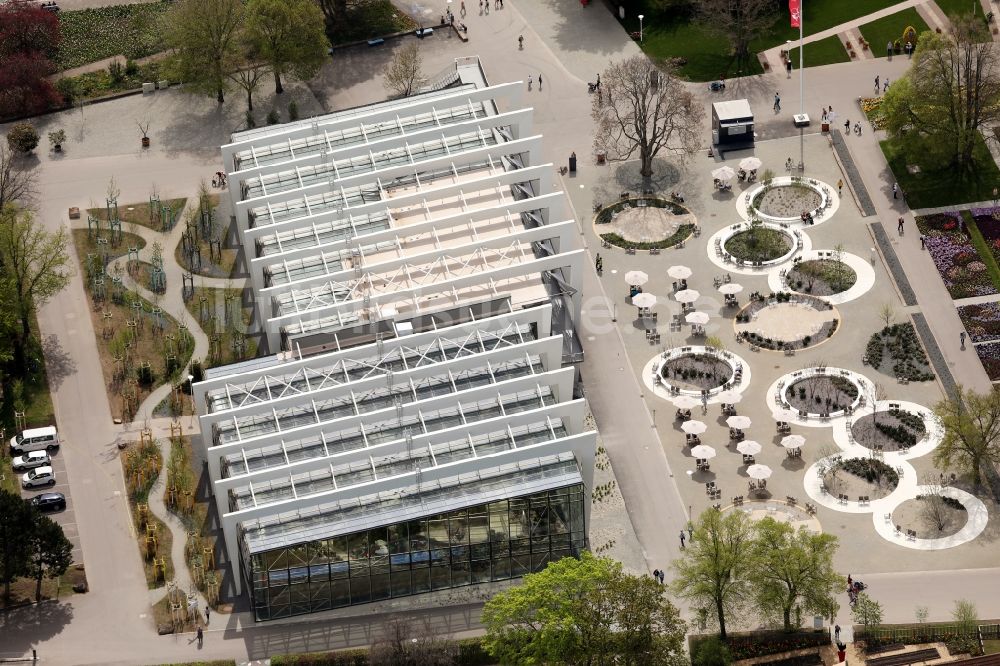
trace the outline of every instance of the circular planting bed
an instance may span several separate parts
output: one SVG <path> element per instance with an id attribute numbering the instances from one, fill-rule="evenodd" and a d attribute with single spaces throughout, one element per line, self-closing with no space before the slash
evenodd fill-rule
<path id="1" fill-rule="evenodd" d="M 919 495 L 914 499 L 909 499 L 904 501 L 892 511 L 892 522 L 903 531 L 914 530 L 918 539 L 934 539 L 946 537 L 956 534 L 965 526 L 968 520 L 968 513 L 965 507 L 959 500 L 939 494 L 938 493 Z"/>
<path id="2" fill-rule="evenodd" d="M 927 435 L 927 429 L 920 415 L 904 410 L 893 410 L 891 411 L 879 411 L 856 419 L 851 425 L 851 432 L 855 443 L 870 449 L 880 449 L 887 452 L 906 450 L 914 446 Z"/>
<path id="3" fill-rule="evenodd" d="M 812 259 L 796 262 L 786 275 L 786 284 L 797 292 L 818 296 L 826 296 L 844 292 L 853 287 L 857 280 L 857 273 L 845 263 L 832 259 Z"/>
<path id="4" fill-rule="evenodd" d="M 734 368 L 724 360 L 714 355 L 706 353 L 691 353 L 666 360 L 658 371 L 665 382 L 682 390 L 693 391 L 712 390 L 727 384 L 734 377 Z"/>
<path id="5" fill-rule="evenodd" d="M 752 263 L 770 263 L 783 258 L 795 248 L 795 241 L 788 232 L 780 228 L 762 225 L 752 228 L 738 231 L 727 238 L 723 243 L 723 249 L 737 260 Z"/>
<path id="6" fill-rule="evenodd" d="M 644 198 L 640 199 L 624 199 L 602 208 L 595 217 L 595 231 L 600 238 L 612 245 L 627 249 L 667 249 L 687 239 L 693 232 L 697 223 L 695 216 L 686 208 L 668 200 L 656 198 Z"/>
<path id="7" fill-rule="evenodd" d="M 790 408 L 803 412 L 814 414 L 832 414 L 853 406 L 860 396 L 859 386 L 845 375 L 817 374 L 795 380 L 785 388 L 784 395 Z"/>
<path id="8" fill-rule="evenodd" d="M 899 476 L 894 468 L 882 461 L 872 458 L 854 458 L 835 462 L 823 472 L 823 481 L 828 493 L 837 496 L 843 494 L 853 501 L 862 495 L 874 500 L 888 496 L 898 486 Z"/>
<path id="9" fill-rule="evenodd" d="M 735 326 L 738 340 L 745 340 L 753 345 L 771 350 L 804 349 L 818 344 L 833 335 L 839 323 L 836 310 L 829 304 L 820 299 L 809 296 L 778 293 L 764 299 L 752 300 L 736 315 Z"/>
<path id="10" fill-rule="evenodd" d="M 752 199 L 751 206 L 766 217 L 784 219 L 798 217 L 805 211 L 814 211 L 821 205 L 823 200 L 820 192 L 801 182 L 794 182 L 789 184 L 766 187 Z"/>

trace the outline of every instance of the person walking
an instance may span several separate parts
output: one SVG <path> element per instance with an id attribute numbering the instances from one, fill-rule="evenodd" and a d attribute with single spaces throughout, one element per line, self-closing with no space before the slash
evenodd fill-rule
<path id="1" fill-rule="evenodd" d="M 523 43 L 524 39 L 522 34 L 518 38 L 519 50 L 523 50 Z"/>
<path id="2" fill-rule="evenodd" d="M 925 250 L 925 237 L 924 235 L 920 235 L 921 250 Z"/>
<path id="3" fill-rule="evenodd" d="M 890 84 L 890 82 L 888 78 L 886 78 L 883 85 L 883 93 L 886 93 Z"/>
<path id="4" fill-rule="evenodd" d="M 851 124 L 849 120 L 850 119 L 845 119 L 844 128 L 845 126 L 845 133 L 850 133 L 851 129 Z"/>
<path id="5" fill-rule="evenodd" d="M 479 5 L 480 15 L 484 14 L 483 13 L 483 10 L 484 0 L 479 0 Z"/>
<path id="6" fill-rule="evenodd" d="M 210 623 L 210 607 L 206 605 L 205 610 L 205 621 L 207 627 Z"/>
<path id="7" fill-rule="evenodd" d="M 653 578 L 658 582 L 659 582 L 660 570 L 655 568 L 652 574 Z"/>
<path id="8" fill-rule="evenodd" d="M 681 529 L 679 537 L 680 536 L 681 549 L 685 549 L 685 542 L 686 536 L 685 532 Z"/>
<path id="9" fill-rule="evenodd" d="M 965 349 L 966 332 L 961 330 L 960 335 L 960 339 L 961 349 Z"/>
<path id="10" fill-rule="evenodd" d="M 874 81 L 874 87 L 876 95 L 879 91 L 880 87 L 880 76 L 876 74 Z"/>
<path id="11" fill-rule="evenodd" d="M 893 53 L 893 45 L 892 41 L 888 41 L 890 42 L 887 42 L 887 57 L 889 61 L 891 61 Z"/>
<path id="12" fill-rule="evenodd" d="M 839 179 L 837 184 L 838 190 L 838 196 L 842 195 L 843 182 L 842 178 L 840 179 Z"/>
<path id="13" fill-rule="evenodd" d="M 898 198 L 898 183 L 894 182 L 892 188 L 893 198 L 896 199 Z"/>
<path id="14" fill-rule="evenodd" d="M 665 574 L 664 570 L 660 570 L 659 577 L 659 582 L 662 586 L 665 582 Z"/>
<path id="15" fill-rule="evenodd" d="M 198 626 L 196 634 L 199 650 L 203 646 L 203 642 L 204 638 L 203 629 L 201 626 Z"/>
<path id="16" fill-rule="evenodd" d="M 834 629 L 835 631 L 834 636 L 835 634 L 835 642 L 838 643 L 840 642 L 840 636 L 841 628 L 839 624 L 837 624 Z"/>
<path id="17" fill-rule="evenodd" d="M 543 84 L 542 76 L 540 73 L 538 79 L 539 87 L 539 91 L 543 90 L 542 89 L 542 82 Z"/>
<path id="18" fill-rule="evenodd" d="M 460 16 L 463 18 L 467 17 L 466 16 L 466 8 L 464 0 L 462 0 L 460 6 Z"/>
<path id="19" fill-rule="evenodd" d="M 898 219 L 897 226 L 897 231 L 899 235 L 903 234 L 904 223 L 904 219 L 901 215 Z"/>
<path id="20" fill-rule="evenodd" d="M 999 188 L 995 187 L 992 190 L 992 199 L 994 206 L 996 206 L 998 202 L 998 198 L 1000 198 L 1000 195 L 998 195 L 998 189 Z"/>
<path id="21" fill-rule="evenodd" d="M 529 75 L 528 82 L 528 91 L 531 91 L 532 89 L 533 82 L 533 78 Z"/>
<path id="22" fill-rule="evenodd" d="M 778 92 L 776 92 L 774 98 L 773 110 L 776 112 L 780 112 L 781 108 L 780 103 L 780 97 Z"/>
<path id="23" fill-rule="evenodd" d="M 854 127 L 854 131 L 856 135 L 861 136 L 862 132 L 862 127 L 860 121 L 856 121 Z"/>

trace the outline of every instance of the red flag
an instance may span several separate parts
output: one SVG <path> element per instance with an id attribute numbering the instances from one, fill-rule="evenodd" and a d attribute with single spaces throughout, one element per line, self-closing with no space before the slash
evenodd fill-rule
<path id="1" fill-rule="evenodd" d="M 791 27 L 796 28 L 800 27 L 801 14 L 800 13 L 800 0 L 789 0 L 789 8 L 791 20 Z"/>

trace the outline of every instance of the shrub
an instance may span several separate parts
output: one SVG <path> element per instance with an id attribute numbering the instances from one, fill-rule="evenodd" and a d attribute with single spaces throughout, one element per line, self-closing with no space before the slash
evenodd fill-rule
<path id="1" fill-rule="evenodd" d="M 884 462 L 880 460 L 869 458 L 855 458 L 842 461 L 839 466 L 847 472 L 872 483 L 877 482 L 884 481 L 892 486 L 898 485 L 899 476 L 896 470 Z"/>
<path id="2" fill-rule="evenodd" d="M 72 105 L 77 95 L 77 87 L 76 82 L 73 78 L 67 77 L 62 77 L 56 81 L 55 86 L 56 91 L 61 95 L 66 105 Z"/>
<path id="3" fill-rule="evenodd" d="M 268 125 L 274 125 L 280 123 L 280 117 L 277 111 L 273 109 L 269 111 L 266 117 L 266 121 Z"/>
<path id="4" fill-rule="evenodd" d="M 299 119 L 299 111 L 297 103 L 293 99 L 288 106 L 288 117 L 289 121 L 294 121 Z"/>
<path id="5" fill-rule="evenodd" d="M 136 76 L 139 72 L 139 67 L 137 63 L 133 60 L 127 58 L 125 66 L 125 75 L 132 77 Z"/>
<path id="6" fill-rule="evenodd" d="M 7 142 L 10 149 L 15 152 L 23 154 L 27 154 L 33 151 L 37 146 L 39 142 L 39 135 L 34 126 L 29 123 L 16 123 L 8 132 L 7 137 Z"/>
<path id="7" fill-rule="evenodd" d="M 728 666 L 732 661 L 732 657 L 728 648 L 718 637 L 713 636 L 693 646 L 691 661 L 693 666 Z"/>
<path id="8" fill-rule="evenodd" d="M 108 72 L 111 79 L 112 83 L 117 84 L 124 80 L 125 76 L 125 68 L 119 60 L 115 59 L 108 64 Z"/>

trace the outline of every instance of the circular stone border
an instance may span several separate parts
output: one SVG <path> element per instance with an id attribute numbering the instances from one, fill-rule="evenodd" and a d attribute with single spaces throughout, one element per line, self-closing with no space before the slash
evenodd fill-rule
<path id="1" fill-rule="evenodd" d="M 690 209 L 683 205 L 661 197 L 652 196 L 630 197 L 626 199 L 620 199 L 601 208 L 594 216 L 592 223 L 595 235 L 603 243 L 607 242 L 610 247 L 621 249 L 629 249 L 629 247 L 620 245 L 611 241 L 604 241 L 600 229 L 601 225 L 597 220 L 607 211 L 615 209 L 621 210 L 627 204 L 632 208 L 668 208 L 675 207 L 684 210 L 686 214 L 691 215 L 695 220 L 693 229 L 684 237 L 673 244 L 660 246 L 656 244 L 662 242 L 667 239 L 648 241 L 630 242 L 632 246 L 642 244 L 647 244 L 661 250 L 674 248 L 685 243 L 694 236 L 694 228 L 699 227 L 696 216 Z M 664 206 L 639 206 L 638 201 L 655 201 L 664 203 Z M 651 248 L 641 248 L 646 251 Z"/>
<path id="2" fill-rule="evenodd" d="M 838 453 L 819 459 L 808 467 L 803 478 L 803 486 L 807 495 L 818 504 L 835 511 L 854 514 L 879 513 L 885 505 L 892 503 L 900 503 L 915 496 L 916 480 L 916 473 L 911 464 L 905 463 L 897 467 L 899 478 L 896 488 L 885 497 L 862 504 L 857 499 L 844 501 L 823 490 L 823 477 L 827 468 L 832 464 L 851 459 L 868 459 L 870 455 L 848 455 Z"/>
<path id="3" fill-rule="evenodd" d="M 988 522 L 988 509 L 982 501 L 969 493 L 960 489 L 952 487 L 941 488 L 940 494 L 958 501 L 966 508 L 967 521 L 959 531 L 951 535 L 934 539 L 924 538 L 911 538 L 901 533 L 897 533 L 891 514 L 904 502 L 930 492 L 934 489 L 923 485 L 915 487 L 913 496 L 893 497 L 896 493 L 879 501 L 873 514 L 873 522 L 876 532 L 886 540 L 901 546 L 916 550 L 942 550 L 959 546 L 972 541 L 984 531 Z M 887 502 L 891 497 L 893 502 Z"/>
<path id="4" fill-rule="evenodd" d="M 812 241 L 806 233 L 777 224 L 769 223 L 762 223 L 762 227 L 780 231 L 792 240 L 792 248 L 782 257 L 755 265 L 740 263 L 725 251 L 725 242 L 730 238 L 740 232 L 748 230 L 748 224 L 744 222 L 727 226 L 714 233 L 708 240 L 706 249 L 709 259 L 717 266 L 730 273 L 745 275 L 761 275 L 791 260 L 797 253 L 810 251 L 812 247 Z M 716 254 L 716 245 L 718 241 L 721 254 Z"/>
<path id="5" fill-rule="evenodd" d="M 852 412 L 863 406 L 865 395 L 871 390 L 872 382 L 865 376 L 847 369 L 832 367 L 827 367 L 824 372 L 820 373 L 817 368 L 808 368 L 783 375 L 777 379 L 771 385 L 766 392 L 768 402 L 772 405 L 772 409 L 791 409 L 784 397 L 785 391 L 797 380 L 813 376 L 823 375 L 827 376 L 836 375 L 845 377 L 859 388 L 859 395 L 852 404 Z M 797 414 L 794 419 L 785 419 L 790 423 L 807 427 L 831 427 L 842 424 L 847 415 L 844 410 L 831 413 L 828 417 L 823 417 L 818 413 L 806 412 L 805 416 L 799 415 L 798 410 L 794 410 Z"/>
<path id="6" fill-rule="evenodd" d="M 869 262 L 859 256 L 846 252 L 841 252 L 841 261 L 854 271 L 856 275 L 856 282 L 851 288 L 837 294 L 818 296 L 794 290 L 787 285 L 782 273 L 786 268 L 776 267 L 771 269 L 767 276 L 769 289 L 773 292 L 784 291 L 811 296 L 822 299 L 832 304 L 837 305 L 855 300 L 867 293 L 875 285 L 876 277 L 874 269 Z M 823 259 L 833 259 L 834 250 L 805 250 L 798 256 L 803 261 Z"/>
<path id="7" fill-rule="evenodd" d="M 727 350 L 719 350 L 711 347 L 694 345 L 672 348 L 661 352 L 644 364 L 641 374 L 644 385 L 657 396 L 668 401 L 679 395 L 688 395 L 699 398 L 706 397 L 706 404 L 717 404 L 720 400 L 715 396 L 727 389 L 743 393 L 750 384 L 751 372 L 749 364 L 742 357 Z M 728 364 L 734 373 L 738 367 L 742 369 L 742 378 L 739 383 L 729 382 L 704 393 L 698 390 L 678 388 L 672 392 L 670 384 L 664 381 L 660 373 L 665 362 L 683 356 L 703 353 L 713 355 Z"/>
<path id="8" fill-rule="evenodd" d="M 757 499 L 747 499 L 739 506 L 729 504 L 720 508 L 720 514 L 736 510 L 743 512 L 752 518 L 751 514 L 755 510 L 766 510 L 769 514 L 780 510 L 785 511 L 791 510 L 798 514 L 801 514 L 800 518 L 810 525 L 806 528 L 814 534 L 823 534 L 822 524 L 815 514 L 810 515 L 801 504 L 791 504 L 786 500 L 775 498 L 761 500 Z"/>
<path id="9" fill-rule="evenodd" d="M 839 208 L 840 198 L 836 192 L 836 188 L 822 181 L 812 178 L 793 176 L 777 176 L 772 179 L 770 187 L 791 186 L 793 183 L 803 185 L 811 189 L 819 195 L 821 200 L 819 207 L 810 211 L 813 215 L 814 220 L 812 225 L 803 224 L 800 216 L 785 218 L 768 215 L 756 209 L 753 209 L 761 220 L 771 222 L 802 226 L 816 226 L 832 218 Z M 750 216 L 749 209 L 754 198 L 766 187 L 761 183 L 755 187 L 742 192 L 736 201 L 737 212 L 743 220 L 748 220 Z"/>
<path id="10" fill-rule="evenodd" d="M 920 404 L 902 400 L 880 400 L 874 406 L 868 405 L 856 410 L 852 415 L 850 423 L 845 420 L 844 427 L 833 428 L 833 442 L 847 455 L 871 455 L 871 449 L 855 442 L 849 432 L 854 420 L 870 415 L 875 411 L 888 411 L 891 405 L 896 405 L 902 410 L 920 414 L 924 420 L 926 434 L 917 444 L 905 451 L 891 451 L 882 453 L 882 458 L 889 464 L 896 466 L 899 462 L 927 455 L 939 446 L 944 437 L 944 428 L 932 410 Z"/>
<path id="11" fill-rule="evenodd" d="M 842 329 L 843 317 L 837 308 L 830 304 L 830 309 L 835 314 L 834 318 L 837 322 L 836 327 L 831 334 L 814 343 L 804 347 L 796 347 L 792 349 L 796 352 L 806 351 L 822 345 L 828 341 Z M 733 319 L 733 323 L 734 335 L 739 335 L 739 331 L 735 328 L 742 322 L 737 322 L 737 317 L 753 303 L 748 302 L 747 304 L 740 308 Z M 782 354 L 786 353 L 784 349 L 772 349 L 759 345 L 755 345 L 759 351 Z M 765 307 L 772 305 L 784 304 L 788 302 L 779 303 L 775 299 L 772 303 L 768 303 Z M 808 296 L 821 301 L 821 297 L 817 297 L 806 294 L 798 294 L 796 291 L 796 295 Z M 752 344 L 750 340 L 743 337 L 741 342 Z"/>

